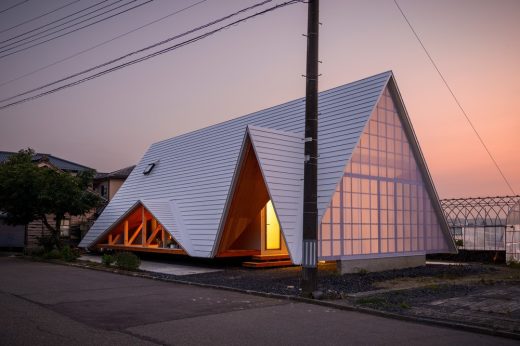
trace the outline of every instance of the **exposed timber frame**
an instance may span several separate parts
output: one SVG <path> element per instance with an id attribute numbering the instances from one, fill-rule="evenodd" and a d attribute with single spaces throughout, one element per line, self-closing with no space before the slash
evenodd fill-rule
<path id="1" fill-rule="evenodd" d="M 130 251 L 153 252 L 159 253 L 182 254 L 187 254 L 186 252 L 163 226 L 158 222 L 156 217 L 142 204 L 137 204 L 116 226 L 112 228 L 109 233 L 95 246 L 100 249 L 110 249 Z"/>

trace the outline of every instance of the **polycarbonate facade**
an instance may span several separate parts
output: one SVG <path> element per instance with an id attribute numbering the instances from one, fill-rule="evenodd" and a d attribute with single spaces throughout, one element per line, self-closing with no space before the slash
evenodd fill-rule
<path id="1" fill-rule="evenodd" d="M 386 88 L 363 133 L 332 199 L 330 207 L 325 212 L 320 228 L 320 259 L 336 259 L 355 256 L 359 257 L 384 254 L 389 256 L 407 253 L 421 253 L 449 251 L 424 183 L 389 91 Z"/>

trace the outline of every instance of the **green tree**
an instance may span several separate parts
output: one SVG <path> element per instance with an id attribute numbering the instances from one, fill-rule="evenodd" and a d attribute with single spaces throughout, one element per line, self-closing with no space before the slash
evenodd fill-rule
<path id="1" fill-rule="evenodd" d="M 7 222 L 11 224 L 26 224 L 35 220 L 41 220 L 45 226 L 50 231 L 49 248 L 61 247 L 60 234 L 61 223 L 67 214 L 73 216 L 82 215 L 100 204 L 101 198 L 89 188 L 96 171 L 84 171 L 75 176 L 48 168 L 40 168 L 31 161 L 35 151 L 31 149 L 24 149 L 8 158 L 0 167 L 0 211 L 5 213 Z M 54 223 L 50 222 L 46 217 L 50 214 L 54 215 Z"/>

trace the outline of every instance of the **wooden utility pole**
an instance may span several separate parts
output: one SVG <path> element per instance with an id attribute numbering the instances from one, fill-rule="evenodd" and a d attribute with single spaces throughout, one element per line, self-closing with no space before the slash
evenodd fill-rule
<path id="1" fill-rule="evenodd" d="M 307 57 L 306 78 L 306 102 L 305 125 L 305 154 L 304 177 L 304 201 L 303 234 L 302 273 L 302 278 L 301 285 L 303 295 L 310 296 L 317 288 L 317 231 L 318 227 L 317 212 L 317 180 L 318 132 L 318 46 L 319 20 L 319 0 L 309 0 L 308 5 Z"/>

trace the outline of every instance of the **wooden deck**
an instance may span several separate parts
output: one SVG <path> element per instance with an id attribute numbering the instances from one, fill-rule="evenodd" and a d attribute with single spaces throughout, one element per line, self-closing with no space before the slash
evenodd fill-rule
<path id="1" fill-rule="evenodd" d="M 249 257 L 262 254 L 261 253 L 261 251 L 257 250 L 227 250 L 225 251 L 221 252 L 215 256 L 219 258 L 230 257 Z"/>
<path id="2" fill-rule="evenodd" d="M 256 255 L 252 256 L 252 259 L 258 261 L 262 261 L 281 260 L 289 260 L 290 258 L 288 254 L 276 254 L 272 255 Z"/>
<path id="3" fill-rule="evenodd" d="M 277 267 L 288 266 L 292 266 L 293 264 L 291 260 L 276 260 L 274 261 L 252 261 L 244 262 L 243 261 L 242 266 L 252 268 L 262 268 Z"/>

